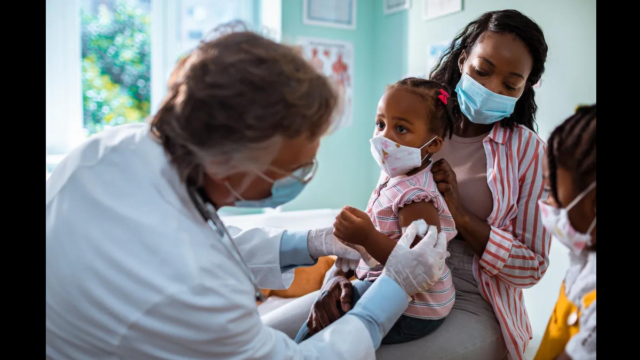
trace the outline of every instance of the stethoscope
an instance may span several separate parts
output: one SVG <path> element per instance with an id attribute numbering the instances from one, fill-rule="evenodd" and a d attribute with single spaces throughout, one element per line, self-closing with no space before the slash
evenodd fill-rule
<path id="1" fill-rule="evenodd" d="M 254 287 L 256 301 L 265 301 L 266 299 L 256 282 L 249 268 L 236 245 L 233 241 L 226 227 L 218 216 L 214 206 L 208 201 L 204 201 L 208 198 L 199 190 L 192 186 L 187 186 L 187 190 L 190 197 L 196 208 L 205 221 L 209 226 L 219 237 L 222 244 L 230 255 L 234 257 L 237 263 L 241 265 L 241 269 L 249 279 Z"/>

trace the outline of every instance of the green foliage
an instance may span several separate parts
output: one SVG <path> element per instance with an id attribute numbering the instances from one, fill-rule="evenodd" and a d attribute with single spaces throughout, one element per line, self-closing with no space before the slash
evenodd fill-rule
<path id="1" fill-rule="evenodd" d="M 137 6 L 135 2 L 123 0 L 117 0 L 113 12 L 101 4 L 97 16 L 83 11 L 81 16 L 82 30 L 82 70 L 84 117 L 84 125 L 89 135 L 99 132 L 105 128 L 121 124 L 143 121 L 150 113 L 150 68 L 151 64 L 150 39 L 150 15 Z"/>

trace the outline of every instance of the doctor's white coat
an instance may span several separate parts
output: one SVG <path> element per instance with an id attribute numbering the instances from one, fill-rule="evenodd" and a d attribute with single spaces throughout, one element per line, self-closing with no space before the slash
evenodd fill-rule
<path id="1" fill-rule="evenodd" d="M 363 323 L 354 316 L 345 316 L 318 335 L 299 345 L 280 332 L 262 324 L 255 302 L 253 286 L 221 243 L 216 234 L 201 218 L 160 145 L 150 137 L 148 125 L 127 125 L 110 130 L 91 139 L 68 156 L 51 175 L 46 184 L 46 358 L 52 359 L 371 359 L 375 357 L 372 341 Z M 281 289 L 288 287 L 293 278 L 293 271 L 281 274 L 279 253 L 282 230 L 254 229 L 243 232 L 230 228 L 235 241 L 261 288 Z"/>

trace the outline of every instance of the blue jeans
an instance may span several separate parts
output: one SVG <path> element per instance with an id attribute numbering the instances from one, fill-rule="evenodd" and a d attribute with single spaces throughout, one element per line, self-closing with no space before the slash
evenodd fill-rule
<path id="1" fill-rule="evenodd" d="M 396 344 L 403 343 L 424 337 L 434 331 L 444 322 L 444 318 L 436 320 L 419 319 L 403 315 L 401 316 L 382 340 L 382 344 Z M 352 304 L 355 305 L 357 302 L 373 283 L 368 281 L 357 281 L 353 286 Z M 309 332 L 305 322 L 301 327 L 294 341 L 300 343 L 312 336 Z M 338 302 L 337 307 L 341 317 L 345 314 Z"/>

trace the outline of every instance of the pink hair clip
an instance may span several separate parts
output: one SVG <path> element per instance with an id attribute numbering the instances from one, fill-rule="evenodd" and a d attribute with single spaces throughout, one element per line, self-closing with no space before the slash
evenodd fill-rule
<path id="1" fill-rule="evenodd" d="M 449 98 L 449 94 L 445 91 L 442 89 L 440 89 L 441 96 L 440 94 L 438 97 L 446 106 L 448 101 L 447 99 Z"/>

